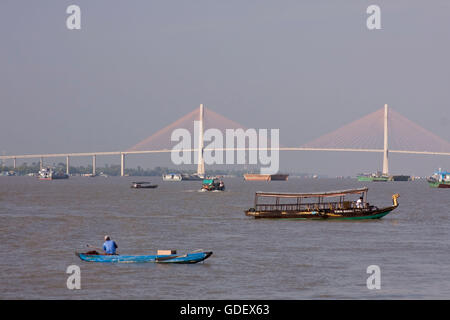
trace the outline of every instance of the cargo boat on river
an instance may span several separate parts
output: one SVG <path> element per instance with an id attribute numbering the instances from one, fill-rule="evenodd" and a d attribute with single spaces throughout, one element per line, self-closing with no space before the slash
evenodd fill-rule
<path id="1" fill-rule="evenodd" d="M 371 174 L 359 174 L 357 177 L 358 181 L 362 181 L 365 182 L 370 181 L 377 182 L 382 181 L 380 182 L 389 181 L 390 176 L 382 174 L 379 172 Z"/>
<path id="2" fill-rule="evenodd" d="M 287 174 L 258 174 L 246 173 L 248 174 L 244 174 L 244 180 L 247 181 L 287 181 L 289 175 Z"/>
<path id="3" fill-rule="evenodd" d="M 49 180 L 64 179 L 68 179 L 69 177 L 69 175 L 60 171 L 58 172 L 52 171 L 54 170 L 48 167 L 46 168 L 42 168 L 38 173 L 39 180 Z"/>
<path id="4" fill-rule="evenodd" d="M 430 187 L 437 188 L 450 188 L 450 172 L 439 170 L 432 175 L 432 176 L 427 178 L 427 181 Z"/>
<path id="5" fill-rule="evenodd" d="M 378 219 L 383 217 L 398 207 L 398 194 L 392 195 L 393 205 L 381 208 L 371 205 L 367 201 L 367 197 L 368 187 L 355 189 L 315 193 L 285 193 L 263 192 L 256 192 L 254 207 L 245 211 L 245 215 L 257 218 L 294 219 L 309 219 L 313 220 L 330 219 L 349 220 L 372 219 Z M 344 198 L 350 195 L 360 195 L 360 200 L 356 201 L 348 201 Z M 338 198 L 331 201 L 326 200 L 331 198 Z M 272 199 L 271 203 L 266 199 Z M 260 201 L 265 198 L 264 202 Z"/>

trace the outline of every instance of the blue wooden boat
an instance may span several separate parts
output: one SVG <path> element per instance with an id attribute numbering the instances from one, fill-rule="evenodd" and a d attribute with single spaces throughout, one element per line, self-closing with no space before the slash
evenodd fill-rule
<path id="1" fill-rule="evenodd" d="M 161 255 L 142 255 L 138 256 L 134 255 L 110 255 L 94 253 L 80 253 L 76 252 L 76 254 L 81 260 L 91 262 L 119 263 L 141 263 L 145 262 L 164 263 L 170 263 L 189 264 L 201 262 L 211 256 L 213 252 L 202 251 L 204 252 L 195 252 L 183 254 Z"/>

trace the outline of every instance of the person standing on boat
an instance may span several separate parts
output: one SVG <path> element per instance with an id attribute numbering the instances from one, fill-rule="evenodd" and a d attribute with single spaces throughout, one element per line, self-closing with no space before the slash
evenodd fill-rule
<path id="1" fill-rule="evenodd" d="M 363 208 L 363 197 L 360 197 L 356 202 L 356 207 L 359 208 Z"/>
<path id="2" fill-rule="evenodd" d="M 118 247 L 115 241 L 111 240 L 110 236 L 107 235 L 104 237 L 105 241 L 103 245 L 103 250 L 109 255 L 114 255 L 116 254 L 116 250 Z"/>

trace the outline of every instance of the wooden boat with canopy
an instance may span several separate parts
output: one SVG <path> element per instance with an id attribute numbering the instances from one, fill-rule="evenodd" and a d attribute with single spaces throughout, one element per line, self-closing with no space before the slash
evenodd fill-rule
<path id="1" fill-rule="evenodd" d="M 311 219 L 317 220 L 322 219 L 357 220 L 361 219 L 378 219 L 383 217 L 399 206 L 397 200 L 399 193 L 392 196 L 393 205 L 381 208 L 371 205 L 367 201 L 367 196 L 368 188 L 360 188 L 358 189 L 342 190 L 317 193 L 285 193 L 263 192 L 256 192 L 254 207 L 245 211 L 245 215 L 258 218 Z M 359 200 L 346 200 L 346 197 L 354 197 L 359 195 Z"/>

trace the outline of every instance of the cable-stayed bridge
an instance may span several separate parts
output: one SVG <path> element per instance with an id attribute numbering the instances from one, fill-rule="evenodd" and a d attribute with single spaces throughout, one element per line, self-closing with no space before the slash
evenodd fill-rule
<path id="1" fill-rule="evenodd" d="M 370 152 L 383 154 L 383 174 L 389 174 L 389 153 L 428 155 L 441 155 L 450 156 L 450 143 L 418 125 L 386 106 L 368 115 L 309 142 L 299 146 L 289 147 L 279 146 L 281 147 L 256 148 L 260 150 L 265 149 L 273 151 L 317 151 L 340 152 Z M 172 132 L 177 129 L 184 128 L 196 136 L 194 123 L 199 124 L 198 144 L 195 148 L 183 149 L 183 152 L 192 152 L 197 154 L 198 174 L 204 174 L 204 166 L 203 153 L 206 149 L 203 144 L 204 140 L 203 133 L 209 129 L 215 129 L 224 132 L 228 129 L 240 129 L 247 130 L 244 126 L 200 105 L 201 106 L 128 149 L 123 151 L 103 152 L 68 153 L 39 154 L 5 155 L 0 156 L 0 160 L 12 160 L 15 169 L 17 159 L 40 159 L 40 166 L 44 167 L 44 158 L 51 158 L 66 157 L 66 173 L 69 173 L 70 157 L 92 157 L 93 174 L 96 175 L 96 156 L 108 156 L 115 155 L 120 156 L 121 172 L 122 177 L 125 171 L 125 157 L 134 154 L 145 154 L 168 153 L 172 152 L 174 143 L 171 138 Z M 222 147 L 214 148 L 215 151 L 236 151 L 243 150 L 250 151 L 254 149 L 247 146 L 243 148 L 226 148 Z"/>

